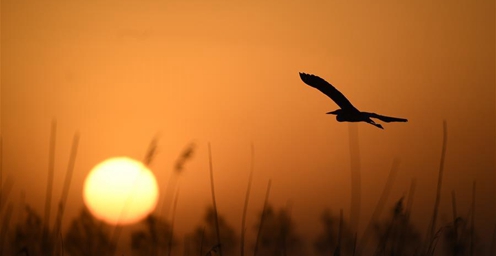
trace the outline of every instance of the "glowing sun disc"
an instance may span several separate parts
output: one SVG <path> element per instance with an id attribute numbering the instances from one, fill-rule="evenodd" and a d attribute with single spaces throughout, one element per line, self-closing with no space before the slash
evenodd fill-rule
<path id="1" fill-rule="evenodd" d="M 127 157 L 114 157 L 106 160 L 95 166 L 88 175 L 84 183 L 83 198 L 85 204 L 93 215 L 97 218 L 111 224 L 129 224 L 138 222 L 149 214 L 156 206 L 158 194 L 158 188 L 156 180 L 152 172 L 144 165 L 140 162 Z"/>

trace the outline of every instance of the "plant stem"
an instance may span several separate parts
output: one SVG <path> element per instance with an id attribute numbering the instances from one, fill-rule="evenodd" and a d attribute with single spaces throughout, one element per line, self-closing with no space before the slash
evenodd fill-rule
<path id="1" fill-rule="evenodd" d="M 45 212 L 43 222 L 43 228 L 41 241 L 41 248 L 45 249 L 48 240 L 49 230 L 49 226 L 51 207 L 51 200 L 53 187 L 54 167 L 55 152 L 56 136 L 56 132 L 57 124 L 56 120 L 52 120 L 50 136 L 49 153 L 47 185 L 46 195 L 45 202 Z M 44 253 L 50 253 L 49 251 Z"/>
<path id="2" fill-rule="evenodd" d="M 241 256 L 244 256 L 245 234 L 246 230 L 245 227 L 246 221 L 246 217 L 249 199 L 250 192 L 251 188 L 252 180 L 254 169 L 254 147 L 252 143 L 251 145 L 251 161 L 250 172 L 247 189 L 245 199 L 242 218 L 241 229 L 240 248 L 241 252 Z"/>
<path id="3" fill-rule="evenodd" d="M 434 232 L 436 228 L 436 224 L 440 199 L 444 166 L 446 150 L 447 140 L 447 122 L 443 120 L 443 140 L 441 156 L 439 170 L 437 188 L 436 196 L 435 201 L 434 210 L 431 222 L 430 229 L 426 237 L 426 244 L 428 244 L 428 252 L 431 252 L 433 243 L 432 244 L 434 237 Z"/>
<path id="4" fill-rule="evenodd" d="M 271 180 L 269 179 L 265 198 L 261 216 L 255 244 L 254 252 L 254 256 L 256 256 L 258 251 L 258 247 L 260 238 L 261 232 L 263 225 L 266 211 L 268 203 L 268 200 L 270 192 L 271 184 Z"/>
<path id="5" fill-rule="evenodd" d="M 62 195 L 60 201 L 53 235 L 56 239 L 60 233 L 62 222 L 63 217 L 66 204 L 73 173 L 77 152 L 79 140 L 79 136 L 77 133 L 74 135 L 73 142 L 70 157 L 67 169 L 66 176 L 64 181 Z"/>
<path id="6" fill-rule="evenodd" d="M 222 248 L 221 244 L 220 233 L 218 217 L 218 213 L 216 204 L 215 193 L 214 185 L 213 168 L 212 163 L 211 146 L 209 142 L 208 146 L 209 152 L 209 164 L 210 174 L 211 188 L 213 204 L 215 225 L 216 231 L 217 241 L 219 245 L 219 255 L 222 256 Z"/>

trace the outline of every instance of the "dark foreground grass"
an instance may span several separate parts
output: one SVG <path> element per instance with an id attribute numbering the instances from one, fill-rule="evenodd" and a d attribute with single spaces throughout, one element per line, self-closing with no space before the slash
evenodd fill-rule
<path id="1" fill-rule="evenodd" d="M 322 216 L 322 229 L 316 241 L 301 237 L 287 208 L 275 209 L 269 201 L 271 183 L 269 179 L 264 202 L 259 213 L 257 223 L 252 227 L 254 236 L 247 236 L 246 217 L 253 172 L 253 145 L 252 149 L 252 160 L 241 220 L 240 238 L 217 208 L 211 148 L 208 144 L 210 181 L 212 197 L 212 207 L 206 210 L 204 221 L 197 228 L 182 239 L 175 237 L 174 227 L 176 206 L 179 196 L 176 191 L 172 205 L 172 219 L 168 220 L 167 216 L 153 214 L 144 220 L 142 225 L 145 229 L 134 231 L 131 235 L 130 250 L 124 255 L 166 255 L 222 255 L 227 256 L 242 255 L 266 256 L 295 255 L 383 255 L 420 256 L 443 255 L 461 256 L 484 255 L 493 255 L 496 250 L 496 224 L 490 245 L 481 245 L 475 228 L 476 211 L 475 207 L 476 185 L 474 180 L 472 192 L 472 202 L 468 216 L 460 216 L 457 208 L 455 191 L 452 192 L 452 218 L 450 222 L 439 225 L 437 220 L 447 144 L 447 123 L 443 123 L 443 141 L 434 208 L 428 230 L 423 237 L 411 221 L 411 214 L 416 182 L 413 178 L 406 200 L 402 197 L 395 203 L 387 216 L 381 217 L 394 182 L 398 167 L 398 160 L 394 161 L 385 186 L 370 220 L 363 234 L 356 233 L 355 212 L 347 219 L 343 217 L 343 210 L 339 210 L 339 216 L 334 216 L 328 211 Z M 116 255 L 117 242 L 115 230 L 121 230 L 121 226 L 111 227 L 93 218 L 85 208 L 66 230 L 62 233 L 61 223 L 66 202 L 75 161 L 79 137 L 76 133 L 74 138 L 65 181 L 54 228 L 51 229 L 46 217 L 47 211 L 43 217 L 30 207 L 26 206 L 23 219 L 19 223 L 11 224 L 14 204 L 8 202 L 8 195 L 12 185 L 9 179 L 0 184 L 0 255 L 71 255 L 75 256 L 96 255 L 107 256 Z M 51 129 L 48 179 L 47 184 L 47 198 L 51 196 L 50 181 L 52 177 L 53 154 L 56 126 L 54 121 Z M 143 162 L 150 163 L 157 145 L 151 147 Z M 0 137 L 0 182 L 3 177 L 1 168 L 2 154 L 2 141 Z M 189 158 L 189 152 L 181 162 L 181 169 L 184 159 Z M 349 140 L 358 143 L 358 137 Z M 44 205 L 52 204 L 49 198 Z M 184 248 L 180 254 L 179 244 Z M 355 148 L 351 153 L 356 152 L 358 157 L 358 152 Z"/>

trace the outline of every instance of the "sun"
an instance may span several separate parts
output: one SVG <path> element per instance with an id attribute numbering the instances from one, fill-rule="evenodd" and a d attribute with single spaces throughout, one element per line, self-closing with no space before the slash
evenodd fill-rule
<path id="1" fill-rule="evenodd" d="M 84 183 L 83 198 L 85 204 L 96 218 L 113 225 L 122 225 L 135 223 L 141 220 L 154 210 L 157 202 L 158 194 L 158 188 L 156 180 L 152 172 L 142 163 L 127 157 L 116 157 L 105 160 L 94 167 L 88 175 Z"/>

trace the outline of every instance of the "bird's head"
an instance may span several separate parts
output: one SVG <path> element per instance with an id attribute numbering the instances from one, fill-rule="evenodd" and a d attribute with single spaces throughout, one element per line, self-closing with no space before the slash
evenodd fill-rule
<path id="1" fill-rule="evenodd" d="M 342 109 L 337 109 L 337 110 L 325 113 L 328 114 L 330 114 L 337 115 L 341 113 L 342 111 Z"/>

